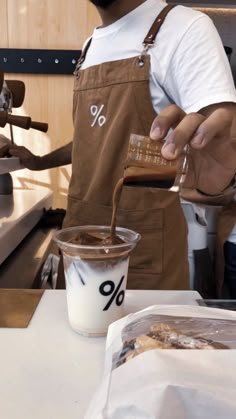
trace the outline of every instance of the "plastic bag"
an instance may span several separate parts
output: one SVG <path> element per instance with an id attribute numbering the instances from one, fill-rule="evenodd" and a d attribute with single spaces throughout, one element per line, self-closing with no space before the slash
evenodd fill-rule
<path id="1" fill-rule="evenodd" d="M 172 306 L 158 305 L 129 315 L 112 324 L 109 328 L 106 345 L 105 367 L 103 376 L 100 384 L 85 415 L 85 419 L 173 419 L 200 419 L 204 418 L 213 419 L 236 419 L 236 402 L 235 398 L 236 376 L 232 372 L 236 367 L 235 351 L 230 349 L 236 348 L 236 312 L 196 306 Z M 126 353 L 128 342 L 131 346 L 141 336 L 148 336 L 153 325 L 159 327 L 160 331 L 172 332 L 174 341 L 177 333 L 185 343 L 191 346 L 195 339 L 208 350 L 200 350 L 195 348 L 183 350 L 175 348 L 159 349 L 153 347 L 127 359 L 129 353 L 135 349 L 129 348 Z"/>
<path id="2" fill-rule="evenodd" d="M 225 349 L 236 348 L 236 321 L 217 319 L 189 317 L 182 316 L 150 314 L 128 324 L 122 331 L 122 340 L 123 344 L 121 350 L 114 354 L 113 359 L 113 368 L 117 367 L 138 355 L 149 350 L 158 349 L 198 349 L 202 350 Z"/>

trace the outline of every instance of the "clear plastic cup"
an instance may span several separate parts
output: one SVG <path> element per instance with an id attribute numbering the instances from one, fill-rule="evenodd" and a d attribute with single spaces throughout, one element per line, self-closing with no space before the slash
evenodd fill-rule
<path id="1" fill-rule="evenodd" d="M 109 324 L 121 318 L 124 314 L 124 302 L 127 279 L 129 260 L 129 255 L 141 238 L 140 234 L 128 229 L 117 227 L 116 232 L 117 236 L 122 239 L 123 243 L 110 245 L 87 245 L 76 243 L 74 239 L 81 233 L 86 233 L 101 238 L 105 238 L 110 235 L 110 226 L 80 226 L 62 229 L 56 232 L 53 238 L 61 250 L 63 255 L 64 268 L 65 274 L 68 314 L 69 322 L 73 330 L 81 334 L 88 336 L 102 336 L 106 335 Z"/>

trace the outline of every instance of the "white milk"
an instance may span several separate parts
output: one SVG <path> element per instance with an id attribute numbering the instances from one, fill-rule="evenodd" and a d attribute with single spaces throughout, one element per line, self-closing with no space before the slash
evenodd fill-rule
<path id="1" fill-rule="evenodd" d="M 72 256 L 64 255 L 64 263 L 66 283 L 68 311 L 68 315 L 70 324 L 73 329 L 78 332 L 85 335 L 94 335 L 99 336 L 106 335 L 109 324 L 123 316 L 124 302 L 124 298 L 126 286 L 129 260 L 128 256 L 116 259 L 106 259 L 105 261 L 83 260 L 78 257 Z"/>

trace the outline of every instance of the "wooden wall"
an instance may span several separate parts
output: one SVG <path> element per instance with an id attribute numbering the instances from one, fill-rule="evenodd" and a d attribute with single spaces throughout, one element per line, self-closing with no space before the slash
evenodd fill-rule
<path id="1" fill-rule="evenodd" d="M 84 41 L 91 33 L 93 29 L 99 22 L 99 18 L 93 5 L 87 0 L 0 0 L 0 48 L 66 49 L 81 49 Z M 49 131 L 45 134 L 32 130 L 26 131 L 14 127 L 14 139 L 17 144 L 26 146 L 35 154 L 42 155 L 63 145 L 71 140 L 73 131 L 72 119 L 71 115 L 72 105 L 73 76 L 5 74 L 5 78 L 24 81 L 26 88 L 26 96 L 22 107 L 13 111 L 17 114 L 31 116 L 33 120 L 49 123 Z M 54 207 L 66 207 L 66 200 L 68 184 L 71 172 L 71 165 L 60 168 L 37 172 L 22 170 L 14 173 L 14 187 L 33 188 L 37 185 L 48 187 L 54 192 Z M 0 129 L 0 133 L 9 136 L 9 127 Z"/>

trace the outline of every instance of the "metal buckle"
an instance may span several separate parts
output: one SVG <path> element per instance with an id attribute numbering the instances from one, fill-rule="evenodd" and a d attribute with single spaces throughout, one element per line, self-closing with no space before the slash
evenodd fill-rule
<path id="1" fill-rule="evenodd" d="M 142 52 L 141 55 L 147 55 L 147 53 L 150 47 L 152 47 L 154 45 L 154 41 L 152 44 L 143 43 L 143 47 L 144 47 Z"/>
<path id="2" fill-rule="evenodd" d="M 143 49 L 141 53 L 138 58 L 137 62 L 137 66 L 139 67 L 143 67 L 144 65 L 145 60 L 145 56 L 147 56 L 147 53 L 150 47 L 152 47 L 154 45 L 154 41 L 152 44 L 143 43 L 144 48 Z"/>

